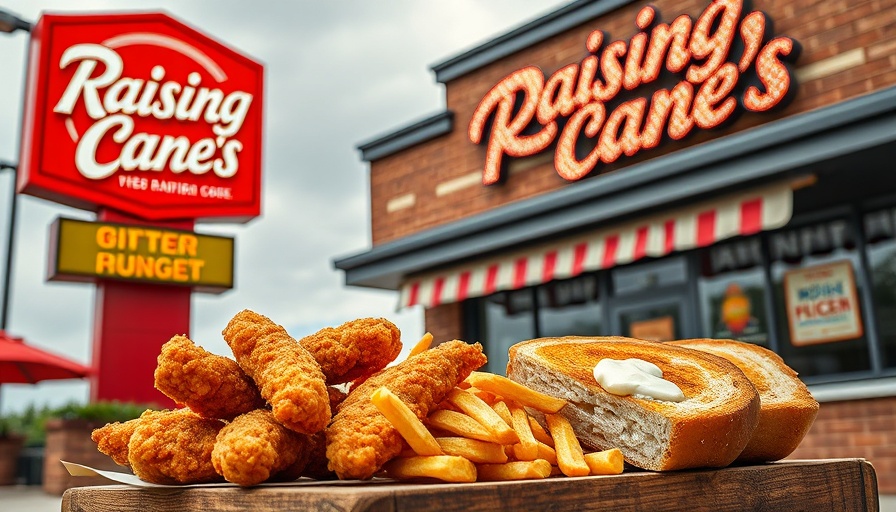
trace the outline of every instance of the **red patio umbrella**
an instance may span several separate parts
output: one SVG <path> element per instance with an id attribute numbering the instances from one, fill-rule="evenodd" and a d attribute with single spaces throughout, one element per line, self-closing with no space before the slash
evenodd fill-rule
<path id="1" fill-rule="evenodd" d="M 82 378 L 88 376 L 91 372 L 90 368 L 66 358 L 24 343 L 22 338 L 10 335 L 0 329 L 0 384 L 9 383 L 35 383 L 45 380 L 68 379 Z"/>

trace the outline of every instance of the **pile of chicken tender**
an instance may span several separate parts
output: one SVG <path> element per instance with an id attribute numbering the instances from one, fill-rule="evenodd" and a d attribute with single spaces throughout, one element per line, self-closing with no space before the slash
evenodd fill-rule
<path id="1" fill-rule="evenodd" d="M 364 318 L 329 327 L 296 341 L 284 328 L 267 317 L 248 309 L 235 314 L 222 333 L 235 358 L 212 354 L 180 334 L 163 344 L 154 375 L 154 386 L 177 403 L 180 408 L 161 411 L 148 410 L 135 420 L 107 424 L 91 433 L 99 450 L 146 482 L 174 485 L 228 481 L 243 486 L 308 477 L 316 479 L 368 479 L 403 449 L 402 438 L 383 416 L 371 411 L 369 396 L 380 386 L 387 386 L 415 409 L 422 418 L 460 382 L 487 361 L 480 345 L 456 341 L 441 343 L 390 367 L 402 349 L 399 328 L 384 318 Z"/>

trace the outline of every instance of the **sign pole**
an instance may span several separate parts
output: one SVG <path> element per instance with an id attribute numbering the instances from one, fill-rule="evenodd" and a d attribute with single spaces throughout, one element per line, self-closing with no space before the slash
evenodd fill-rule
<path id="1" fill-rule="evenodd" d="M 181 286 L 151 285 L 100 278 L 97 282 L 95 302 L 92 361 L 93 375 L 91 379 L 91 401 L 108 400 L 154 404 L 164 407 L 172 407 L 174 403 L 151 385 L 158 355 L 163 344 L 176 334 L 190 335 L 191 297 L 192 289 Z M 98 214 L 99 221 L 189 230 L 193 228 L 193 221 L 147 222 L 113 210 L 103 209 Z"/>

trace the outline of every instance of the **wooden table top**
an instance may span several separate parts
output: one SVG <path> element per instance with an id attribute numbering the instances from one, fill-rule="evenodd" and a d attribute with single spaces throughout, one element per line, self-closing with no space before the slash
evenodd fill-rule
<path id="1" fill-rule="evenodd" d="M 639 510 L 653 512 L 678 511 L 736 511 L 747 510 L 833 512 L 879 510 L 876 476 L 870 463 L 862 459 L 835 459 L 827 460 L 784 461 L 772 464 L 662 473 L 637 471 L 611 476 L 595 476 L 575 478 L 557 477 L 544 480 L 458 484 L 389 481 L 321 483 L 247 488 L 223 487 L 150 488 L 121 485 L 71 488 L 65 492 L 62 502 L 62 512 L 138 512 L 198 511 L 205 512 L 248 510 L 264 512 L 311 510 L 338 511 L 461 511 L 465 512 L 509 510 L 516 512 L 532 510 L 573 511 L 608 510 L 616 511 Z"/>

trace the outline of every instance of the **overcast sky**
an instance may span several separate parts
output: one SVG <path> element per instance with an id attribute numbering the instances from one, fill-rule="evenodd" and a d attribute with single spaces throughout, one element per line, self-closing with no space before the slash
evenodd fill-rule
<path id="1" fill-rule="evenodd" d="M 264 63 L 266 75 L 263 187 L 263 216 L 246 224 L 196 225 L 198 231 L 236 237 L 236 288 L 221 295 L 192 295 L 192 338 L 210 352 L 231 355 L 219 333 L 233 314 L 244 308 L 255 309 L 282 324 L 296 337 L 358 317 L 382 315 L 400 326 L 406 345 L 423 335 L 423 312 L 417 308 L 396 313 L 397 293 L 345 287 L 343 274 L 332 267 L 332 259 L 370 249 L 368 165 L 359 156 L 356 145 L 445 109 L 443 86 L 437 83 L 429 67 L 566 4 L 567 0 L 376 0 L 330 1 L 200 0 L 190 1 L 0 0 L 0 7 L 35 22 L 42 12 L 68 11 L 75 2 L 79 11 L 152 11 L 160 8 Z M 94 285 L 46 282 L 49 226 L 60 215 L 93 221 L 95 214 L 20 195 L 8 331 L 32 343 L 88 365 L 91 355 Z M 23 32 L 0 36 L 0 160 L 17 161 L 26 36 Z M 88 385 L 78 381 L 59 381 L 28 385 L 0 385 L 2 411 L 19 410 L 32 403 L 39 406 L 87 401 Z M 0 174 L 0 248 L 6 253 L 11 172 Z"/>

